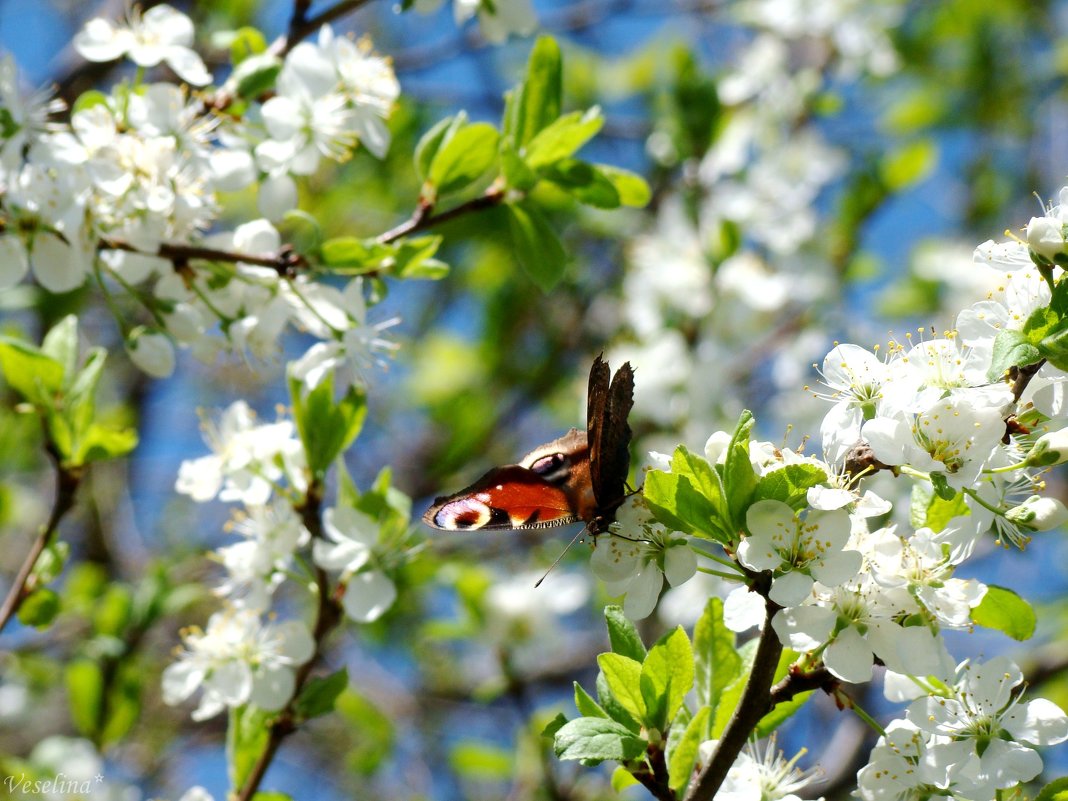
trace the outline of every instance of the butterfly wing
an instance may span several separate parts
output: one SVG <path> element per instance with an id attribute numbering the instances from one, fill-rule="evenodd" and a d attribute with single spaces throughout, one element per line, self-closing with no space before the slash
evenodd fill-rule
<path id="1" fill-rule="evenodd" d="M 630 460 L 629 448 L 632 434 L 627 418 L 633 405 L 633 371 L 629 362 L 623 364 L 609 383 L 610 370 L 598 355 L 591 370 L 588 397 L 588 430 L 592 489 L 601 515 L 609 519 L 624 499 Z"/>
<path id="2" fill-rule="evenodd" d="M 424 522 L 435 528 L 453 531 L 486 529 L 493 530 L 532 529 L 568 524 L 578 519 L 566 492 L 540 474 L 522 465 L 509 465 L 491 470 L 469 487 L 453 495 L 436 499 L 423 517 Z"/>

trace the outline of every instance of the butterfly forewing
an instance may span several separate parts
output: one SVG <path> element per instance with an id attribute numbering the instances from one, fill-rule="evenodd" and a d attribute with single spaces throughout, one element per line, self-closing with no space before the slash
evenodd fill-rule
<path id="1" fill-rule="evenodd" d="M 609 382 L 610 370 L 598 356 L 591 371 L 589 393 L 588 423 L 592 489 L 601 515 L 609 518 L 625 497 L 627 476 L 629 471 L 631 430 L 627 421 L 633 402 L 633 371 L 629 363 L 624 363 Z"/>
<path id="2" fill-rule="evenodd" d="M 520 465 L 509 465 L 491 470 L 471 486 L 454 495 L 438 498 L 424 516 L 424 521 L 435 528 L 458 531 L 483 529 L 490 530 L 536 528 L 567 524 L 578 519 L 574 513 L 567 493 L 537 473 Z"/>

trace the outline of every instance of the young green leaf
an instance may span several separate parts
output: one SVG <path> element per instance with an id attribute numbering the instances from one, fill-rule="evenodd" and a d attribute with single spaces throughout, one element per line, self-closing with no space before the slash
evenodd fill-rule
<path id="1" fill-rule="evenodd" d="M 20 395 L 35 406 L 47 408 L 55 402 L 54 398 L 62 389 L 64 382 L 64 371 L 63 364 L 26 343 L 7 337 L 0 337 L 0 369 L 7 384 Z"/>
<path id="2" fill-rule="evenodd" d="M 585 717 L 601 717 L 608 718 L 609 714 L 581 687 L 577 680 L 574 684 L 574 701 L 577 709 L 580 714 Z"/>
<path id="3" fill-rule="evenodd" d="M 992 382 L 1001 381 L 1010 367 L 1017 366 L 1024 366 L 1036 363 L 1042 358 L 1042 353 L 1028 338 L 1022 331 L 1007 329 L 1001 329 L 995 337 L 990 366 L 987 373 L 987 379 Z"/>
<path id="4" fill-rule="evenodd" d="M 230 786 L 237 788 L 243 787 L 251 771 L 267 744 L 270 729 L 269 724 L 270 715 L 254 706 L 245 706 L 230 708 L 229 713 L 226 748 L 230 779 Z"/>
<path id="5" fill-rule="evenodd" d="M 348 685 L 348 675 L 347 668 L 343 667 L 337 671 L 327 676 L 311 678 L 304 686 L 295 702 L 295 710 L 298 717 L 302 719 L 308 719 L 320 716 L 333 711 L 337 699 Z"/>
<path id="6" fill-rule="evenodd" d="M 688 637 L 680 626 L 664 636 L 650 649 L 641 667 L 639 687 L 642 691 L 651 724 L 662 730 L 669 725 L 681 707 L 686 695 L 694 685 L 694 654 Z"/>
<path id="7" fill-rule="evenodd" d="M 1018 641 L 1024 641 L 1033 636 L 1036 625 L 1036 615 L 1030 604 L 1010 589 L 994 585 L 988 585 L 986 593 L 981 602 L 972 612 L 972 618 L 976 624 L 1000 631 Z"/>
<path id="8" fill-rule="evenodd" d="M 620 701 L 615 697 L 610 688 L 604 672 L 598 672 L 596 683 L 597 698 L 600 706 L 608 713 L 609 717 L 635 733 L 640 732 L 641 724 L 626 709 Z"/>
<path id="9" fill-rule="evenodd" d="M 541 177 L 557 186 L 583 204 L 604 209 L 618 208 L 621 203 L 619 194 L 612 182 L 593 165 L 576 159 L 564 158 L 539 170 Z"/>
<path id="10" fill-rule="evenodd" d="M 639 208 L 646 206 L 651 198 L 651 189 L 645 180 L 636 174 L 620 168 L 604 164 L 595 164 L 596 169 L 611 182 L 615 189 L 622 205 Z"/>
<path id="11" fill-rule="evenodd" d="M 698 704 L 715 708 L 724 689 L 738 677 L 742 664 L 741 658 L 735 648 L 735 635 L 723 622 L 723 603 L 721 599 L 714 597 L 709 599 L 702 615 L 694 625 L 695 682 Z"/>
<path id="12" fill-rule="evenodd" d="M 466 123 L 466 113 L 461 111 L 457 116 L 444 118 L 433 125 L 429 130 L 425 132 L 416 145 L 413 158 L 416 171 L 420 179 L 425 181 L 429 175 L 431 165 L 441 145 L 457 128 Z"/>
<path id="13" fill-rule="evenodd" d="M 79 732 L 90 737 L 95 736 L 99 724 L 104 692 L 104 678 L 98 661 L 87 658 L 77 658 L 67 665 L 65 676 L 68 697 L 72 720 Z"/>
<path id="14" fill-rule="evenodd" d="M 690 721 L 680 739 L 671 753 L 668 765 L 669 786 L 680 796 L 689 783 L 692 775 L 700 744 L 708 738 L 709 723 L 712 710 L 707 706 L 702 706 Z"/>
<path id="15" fill-rule="evenodd" d="M 646 723 L 647 707 L 641 689 L 642 664 L 623 655 L 612 653 L 598 655 L 597 661 L 611 694 L 626 711 L 639 723 Z"/>
<path id="16" fill-rule="evenodd" d="M 640 663 L 646 658 L 646 650 L 634 623 L 625 616 L 622 607 L 615 605 L 607 605 L 604 611 L 611 647 L 613 652 L 630 658 Z"/>
<path id="17" fill-rule="evenodd" d="M 334 401 L 333 378 L 332 374 L 321 380 L 315 388 L 305 394 L 302 382 L 290 378 L 290 390 L 293 403 L 295 421 L 307 456 L 308 468 L 314 476 L 321 477 L 337 457 L 358 435 L 366 415 L 366 395 L 353 384 L 341 399 Z"/>
<path id="18" fill-rule="evenodd" d="M 477 180 L 488 171 L 497 158 L 498 131 L 489 123 L 471 123 L 459 129 L 443 142 L 431 161 L 426 182 L 433 187 L 438 197 L 463 189 Z"/>
<path id="19" fill-rule="evenodd" d="M 559 46 L 552 37 L 542 36 L 537 39 L 529 57 L 526 76 L 515 92 L 506 110 L 504 133 L 511 135 L 521 151 L 540 131 L 560 116 L 562 96 L 562 61 Z"/>
<path id="20" fill-rule="evenodd" d="M 571 156 L 598 133 L 603 125 L 604 119 L 599 108 L 595 106 L 585 112 L 574 112 L 558 117 L 537 133 L 526 146 L 524 160 L 529 167 L 535 170 L 555 163 Z"/>
<path id="21" fill-rule="evenodd" d="M 566 254 L 556 234 L 542 215 L 532 204 L 516 203 L 506 205 L 509 217 L 509 226 L 516 256 L 526 273 L 542 291 L 547 292 L 557 285 L 563 274 L 566 263 Z"/>
<path id="22" fill-rule="evenodd" d="M 67 315 L 54 325 L 45 335 L 42 342 L 41 351 L 62 365 L 66 384 L 73 377 L 77 369 L 78 353 L 78 323 L 76 315 Z"/>
<path id="23" fill-rule="evenodd" d="M 586 760 L 595 763 L 607 760 L 627 761 L 637 758 L 644 753 L 647 746 L 646 741 L 615 721 L 599 718 L 582 717 L 569 722 L 557 732 L 554 741 L 554 749 L 558 758 L 565 760 Z"/>
<path id="24" fill-rule="evenodd" d="M 754 502 L 766 499 L 777 500 L 790 506 L 795 511 L 799 511 L 807 505 L 807 490 L 826 481 L 828 476 L 824 470 L 812 464 L 797 463 L 784 465 L 761 476 L 757 482 L 753 498 Z"/>
<path id="25" fill-rule="evenodd" d="M 17 618 L 23 625 L 43 629 L 51 624 L 61 609 L 61 603 L 60 596 L 54 591 L 46 587 L 37 587 L 22 601 L 18 609 Z"/>

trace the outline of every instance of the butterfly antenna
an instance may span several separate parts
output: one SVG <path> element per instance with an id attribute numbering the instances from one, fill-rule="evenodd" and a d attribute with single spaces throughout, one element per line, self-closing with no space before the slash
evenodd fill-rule
<path id="1" fill-rule="evenodd" d="M 588 529 L 588 525 L 578 532 L 558 556 L 537 582 L 535 583 L 534 588 L 538 588 L 549 574 L 560 562 L 563 557 L 570 549 Z"/>

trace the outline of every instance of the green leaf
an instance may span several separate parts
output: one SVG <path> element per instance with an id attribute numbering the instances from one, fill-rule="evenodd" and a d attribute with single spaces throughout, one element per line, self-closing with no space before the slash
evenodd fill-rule
<path id="1" fill-rule="evenodd" d="M 611 787 L 616 793 L 620 793 L 629 787 L 639 784 L 638 780 L 624 767 L 621 765 L 616 767 L 611 776 Z"/>
<path id="2" fill-rule="evenodd" d="M 651 190 L 647 182 L 637 174 L 610 165 L 596 164 L 595 166 L 600 173 L 611 182 L 617 193 L 620 203 L 625 206 L 641 208 L 647 205 L 651 198 Z"/>
<path id="3" fill-rule="evenodd" d="M 90 90 L 81 94 L 75 101 L 71 109 L 71 117 L 95 106 L 102 105 L 110 109 L 109 100 L 107 95 L 97 90 Z"/>
<path id="4" fill-rule="evenodd" d="M 68 380 L 73 377 L 77 369 L 78 353 L 78 323 L 76 315 L 67 315 L 58 322 L 48 331 L 43 340 L 41 350 L 44 354 L 57 361 L 63 368 L 64 377 Z"/>
<path id="5" fill-rule="evenodd" d="M 594 763 L 609 759 L 623 761 L 635 760 L 644 753 L 647 745 L 645 740 L 635 735 L 625 727 L 614 721 L 601 718 L 593 718 L 583 717 L 569 722 L 557 732 L 554 741 L 554 750 L 558 758 L 565 760 L 588 760 Z"/>
<path id="6" fill-rule="evenodd" d="M 640 663 L 646 658 L 646 650 L 634 623 L 625 616 L 622 607 L 615 605 L 607 605 L 604 610 L 612 652 L 631 658 Z"/>
<path id="7" fill-rule="evenodd" d="M 239 97 L 250 100 L 256 99 L 274 87 L 278 75 L 282 67 L 282 61 L 269 51 L 249 56 L 236 65 L 228 81 L 236 87 L 236 93 Z"/>
<path id="8" fill-rule="evenodd" d="M 799 511 L 807 505 L 807 490 L 826 481 L 828 477 L 823 469 L 811 464 L 796 463 L 785 465 L 769 472 L 758 479 L 753 498 L 754 502 L 765 499 L 778 500 L 790 506 L 795 511 Z"/>
<path id="9" fill-rule="evenodd" d="M 623 705 L 613 694 L 603 672 L 599 672 L 596 681 L 597 696 L 599 705 L 605 710 L 609 717 L 635 733 L 639 732 L 641 727 L 639 722 L 625 709 Z"/>
<path id="10" fill-rule="evenodd" d="M 256 28 L 249 26 L 244 26 L 235 31 L 229 46 L 231 61 L 235 66 L 252 56 L 265 52 L 267 48 L 267 42 L 263 34 Z"/>
<path id="11" fill-rule="evenodd" d="M 1034 801 L 1068 801 L 1068 777 L 1061 777 L 1051 782 L 1044 787 L 1035 798 Z"/>
<path id="12" fill-rule="evenodd" d="M 430 171 L 430 166 L 443 142 L 450 133 L 450 128 L 458 128 L 466 122 L 466 115 L 463 111 L 455 117 L 447 117 L 439 121 L 423 134 L 416 146 L 413 157 L 416 171 L 421 180 L 426 180 Z"/>
<path id="13" fill-rule="evenodd" d="M 54 405 L 54 397 L 63 389 L 64 377 L 63 364 L 26 343 L 7 337 L 0 337 L 0 368 L 8 385 L 25 399 L 37 406 L 46 408 Z"/>
<path id="14" fill-rule="evenodd" d="M 952 519 L 959 516 L 971 515 L 963 493 L 959 493 L 949 500 L 945 500 L 936 494 L 933 487 L 926 483 L 915 483 L 912 487 L 910 499 L 910 524 L 915 528 L 929 527 L 936 533 L 943 531 Z"/>
<path id="15" fill-rule="evenodd" d="M 568 721 L 566 717 L 563 713 L 557 713 L 557 715 L 547 723 L 539 735 L 544 738 L 554 738 L 556 734 Z"/>
<path id="16" fill-rule="evenodd" d="M 497 158 L 498 131 L 489 123 L 472 123 L 457 130 L 441 145 L 430 164 L 427 181 L 439 196 L 460 190 L 477 180 L 491 167 Z"/>
<path id="17" fill-rule="evenodd" d="M 107 696 L 106 718 L 99 736 L 104 744 L 119 742 L 130 730 L 137 721 L 141 711 L 140 697 L 144 667 L 129 659 L 118 667 Z"/>
<path id="18" fill-rule="evenodd" d="M 23 625 L 43 629 L 50 625 L 61 610 L 61 603 L 60 596 L 52 590 L 46 587 L 37 587 L 24 599 L 18 609 L 17 618 Z"/>
<path id="19" fill-rule="evenodd" d="M 723 603 L 721 599 L 714 597 L 709 599 L 702 614 L 695 625 L 694 632 L 695 675 L 696 695 L 699 704 L 715 708 L 724 689 L 738 678 L 742 665 L 742 660 L 735 648 L 735 634 L 725 626 L 723 618 Z"/>
<path id="20" fill-rule="evenodd" d="M 723 483 L 718 473 L 703 457 L 693 453 L 680 444 L 673 453 L 670 465 L 671 473 L 686 478 L 695 490 L 712 504 L 714 510 L 713 517 L 724 518 L 727 510 Z"/>
<path id="21" fill-rule="evenodd" d="M 439 235 L 427 235 L 403 239 L 396 243 L 392 259 L 391 272 L 399 278 L 406 279 L 440 279 L 448 273 L 448 265 L 433 258 L 444 239 Z"/>
<path id="22" fill-rule="evenodd" d="M 118 637 L 122 635 L 130 621 L 133 608 L 133 596 L 129 587 L 122 584 L 114 583 L 109 585 L 97 602 L 93 611 L 93 627 L 97 633 Z"/>
<path id="23" fill-rule="evenodd" d="M 521 202 L 506 205 L 509 217 L 509 226 L 516 256 L 526 273 L 542 291 L 547 292 L 557 284 L 563 275 L 566 262 L 566 255 L 558 237 L 541 213 L 531 204 Z"/>
<path id="24" fill-rule="evenodd" d="M 743 410 L 734 433 L 726 451 L 726 460 L 723 468 L 724 484 L 730 514 L 736 528 L 741 529 L 757 483 L 757 478 L 749 456 L 749 439 L 755 420 L 749 410 Z"/>
<path id="25" fill-rule="evenodd" d="M 257 791 L 251 801 L 293 801 L 292 797 L 288 794 L 280 791 Z"/>
<path id="26" fill-rule="evenodd" d="M 740 701 L 750 674 L 755 656 L 757 640 L 750 640 L 737 650 L 741 661 L 736 678 L 724 687 L 720 695 L 714 712 L 713 723 L 710 735 L 711 739 L 719 739 L 722 735 Z"/>
<path id="27" fill-rule="evenodd" d="M 559 47 L 553 37 L 541 36 L 535 42 L 528 61 L 526 78 L 517 88 L 506 109 L 504 132 L 512 136 L 517 146 L 522 149 L 544 128 L 560 116 L 562 93 L 562 61 Z"/>
<path id="28" fill-rule="evenodd" d="M 1009 369 L 1014 366 L 1024 366 L 1036 363 L 1041 359 L 1042 355 L 1036 346 L 1029 342 L 1023 332 L 1007 329 L 1002 329 L 997 334 L 994 341 L 990 368 L 987 373 L 987 379 L 993 383 L 1002 380 Z"/>
<path id="29" fill-rule="evenodd" d="M 680 709 L 687 694 L 694 685 L 694 655 L 688 636 L 680 625 L 675 630 L 663 636 L 649 651 L 641 667 L 640 686 L 648 712 L 649 722 L 661 730 L 666 729 Z"/>
<path id="30" fill-rule="evenodd" d="M 115 428 L 93 423 L 85 434 L 81 443 L 80 463 L 84 463 L 109 460 L 127 455 L 135 449 L 139 441 L 137 431 L 132 428 Z"/>
<path id="31" fill-rule="evenodd" d="M 883 156 L 880 166 L 881 175 L 888 189 L 896 193 L 924 179 L 930 172 L 938 158 L 938 147 L 931 139 L 921 139 L 905 145 Z"/>
<path id="32" fill-rule="evenodd" d="M 648 710 L 641 689 L 642 664 L 628 657 L 613 653 L 598 655 L 597 661 L 611 694 L 627 712 L 639 723 L 645 724 Z"/>
<path id="33" fill-rule="evenodd" d="M 986 594 L 981 602 L 972 612 L 973 621 L 979 625 L 1000 631 L 1018 641 L 1024 641 L 1033 636 L 1036 625 L 1036 615 L 1030 604 L 1010 589 L 994 585 L 988 585 Z"/>
<path id="34" fill-rule="evenodd" d="M 570 157 L 599 132 L 604 122 L 600 109 L 596 106 L 584 112 L 574 112 L 558 117 L 537 133 L 528 143 L 524 152 L 524 160 L 529 167 L 535 170 L 555 163 L 563 159 Z"/>
<path id="35" fill-rule="evenodd" d="M 380 269 L 385 258 L 392 254 L 392 248 L 385 246 L 376 247 L 373 241 L 369 242 L 353 236 L 344 236 L 329 239 L 323 242 L 320 249 L 321 262 L 332 271 L 355 275 Z"/>
<path id="36" fill-rule="evenodd" d="M 333 374 L 320 381 L 316 387 L 305 395 L 301 381 L 290 378 L 290 390 L 293 403 L 295 421 L 306 452 L 308 467 L 314 476 L 321 478 L 332 463 L 358 435 L 366 415 L 366 395 L 354 385 L 349 387 L 345 395 L 335 403 L 333 396 Z"/>
<path id="37" fill-rule="evenodd" d="M 327 676 L 311 678 L 304 686 L 295 702 L 295 709 L 297 716 L 303 719 L 314 718 L 333 711 L 338 698 L 348 685 L 348 674 L 346 666 Z"/>
<path id="38" fill-rule="evenodd" d="M 253 767 L 268 743 L 270 714 L 254 706 L 247 705 L 230 709 L 227 733 L 227 760 L 229 768 L 230 786 L 234 788 L 243 787 Z"/>
<path id="39" fill-rule="evenodd" d="M 549 166 L 541 168 L 540 173 L 544 179 L 551 182 L 571 195 L 581 203 L 598 208 L 609 209 L 618 208 L 620 204 L 619 194 L 612 182 L 591 164 L 570 158 L 565 158 Z"/>
<path id="40" fill-rule="evenodd" d="M 97 733 L 102 710 L 104 685 L 103 675 L 98 663 L 94 660 L 86 658 L 78 658 L 67 664 L 65 679 L 72 721 L 77 729 L 84 735 L 92 737 Z"/>
<path id="41" fill-rule="evenodd" d="M 509 137 L 502 137 L 500 144 L 499 152 L 501 163 L 501 168 L 507 187 L 516 189 L 523 192 L 530 191 L 538 181 L 538 176 L 534 173 L 517 153 L 513 140 Z"/>
<path id="42" fill-rule="evenodd" d="M 952 501 L 958 494 L 956 490 L 951 486 L 943 473 L 935 471 L 930 474 L 930 478 L 932 487 L 936 496 L 945 501 Z"/>
<path id="43" fill-rule="evenodd" d="M 671 529 L 725 543 L 731 538 L 721 527 L 718 510 L 712 501 L 696 490 L 686 476 L 654 470 L 647 474 L 643 490 L 647 504 L 656 519 Z"/>
<path id="44" fill-rule="evenodd" d="M 574 701 L 577 709 L 580 714 L 585 717 L 609 717 L 608 713 L 582 688 L 580 684 L 576 681 L 574 684 Z"/>
<path id="45" fill-rule="evenodd" d="M 692 775 L 700 744 L 708 738 L 709 723 L 712 710 L 709 706 L 702 706 L 688 724 L 685 731 L 672 752 L 668 765 L 669 785 L 679 796 L 688 785 Z"/>

